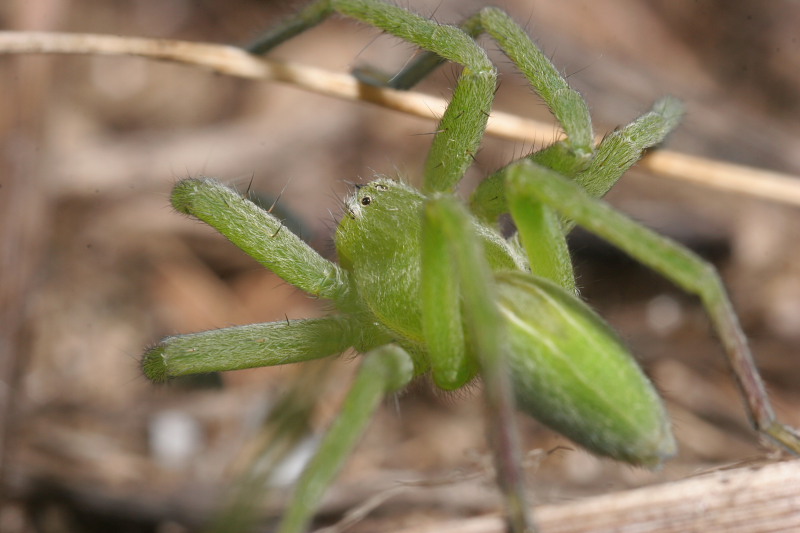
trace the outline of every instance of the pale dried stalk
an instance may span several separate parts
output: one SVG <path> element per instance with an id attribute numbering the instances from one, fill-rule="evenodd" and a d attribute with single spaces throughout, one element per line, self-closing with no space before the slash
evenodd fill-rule
<path id="1" fill-rule="evenodd" d="M 642 533 L 647 532 L 670 533 L 755 533 L 800 531 L 800 459 L 758 467 L 742 467 L 661 485 L 594 497 L 559 505 L 544 505 L 534 508 L 535 517 L 540 533 Z M 498 516 L 489 516 L 404 529 L 396 533 L 501 533 L 505 531 L 502 519 Z"/>
<path id="2" fill-rule="evenodd" d="M 245 78 L 282 82 L 314 92 L 347 100 L 365 101 L 423 118 L 438 119 L 446 106 L 447 100 L 416 92 L 400 91 L 363 84 L 352 76 L 303 65 L 262 58 L 234 46 L 169 40 L 122 37 L 106 35 L 27 32 L 0 32 L 0 53 L 11 54 L 74 54 L 127 55 L 165 60 L 208 68 L 218 73 Z M 663 150 L 658 150 L 640 161 L 639 167 L 657 176 L 691 182 L 699 185 L 792 205 L 800 205 L 800 179 L 790 175 Z M 489 135 L 528 142 L 554 136 L 554 125 L 493 110 L 486 130 Z"/>

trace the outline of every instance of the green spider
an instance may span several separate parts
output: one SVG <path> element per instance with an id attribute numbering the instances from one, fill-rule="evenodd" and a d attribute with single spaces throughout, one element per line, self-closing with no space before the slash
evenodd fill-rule
<path id="1" fill-rule="evenodd" d="M 168 337 L 145 353 L 142 364 L 145 375 L 156 382 L 187 374 L 296 363 L 338 354 L 352 347 L 365 355 L 339 416 L 299 480 L 279 531 L 305 531 L 325 490 L 352 449 L 382 398 L 426 374 L 443 390 L 459 389 L 480 376 L 484 383 L 499 484 L 506 498 L 510 529 L 533 532 L 518 466 L 519 448 L 512 416 L 513 405 L 595 453 L 637 465 L 656 466 L 676 451 L 663 403 L 646 377 L 610 328 L 578 296 L 565 237 L 576 222 L 701 298 L 724 345 L 755 427 L 789 450 L 800 454 L 800 433 L 776 421 L 735 314 L 715 269 L 691 252 L 637 224 L 599 200 L 648 147 L 656 145 L 676 126 L 683 109 L 678 101 L 666 97 L 633 123 L 611 133 L 596 146 L 587 106 L 519 26 L 499 9 L 485 8 L 458 27 L 439 24 L 379 0 L 317 0 L 254 44 L 250 51 L 261 54 L 337 12 L 379 28 L 429 51 L 386 83 L 395 88 L 409 88 L 445 60 L 462 64 L 463 70 L 436 133 L 424 170 L 422 191 L 384 176 L 356 187 L 334 236 L 340 264 L 324 259 L 267 212 L 212 179 L 187 179 L 177 184 L 171 197 L 174 207 L 209 224 L 287 282 L 312 295 L 333 301 L 338 312 L 325 318 L 257 324 Z M 486 31 L 526 77 L 563 127 L 565 139 L 509 164 L 482 181 L 466 206 L 453 193 L 478 150 L 496 90 L 496 70 L 474 39 Z M 510 213 L 518 232 L 505 239 L 497 228 L 500 215 Z"/>

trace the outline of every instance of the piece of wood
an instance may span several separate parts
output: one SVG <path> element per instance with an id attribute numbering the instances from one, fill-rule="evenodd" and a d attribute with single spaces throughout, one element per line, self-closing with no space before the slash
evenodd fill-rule
<path id="1" fill-rule="evenodd" d="M 647 532 L 670 533 L 741 533 L 800 532 L 800 460 L 783 462 L 719 471 L 671 483 L 589 498 L 564 504 L 539 506 L 534 509 L 534 517 L 541 533 L 643 533 Z M 504 527 L 499 515 L 404 529 L 397 533 L 504 533 Z"/>

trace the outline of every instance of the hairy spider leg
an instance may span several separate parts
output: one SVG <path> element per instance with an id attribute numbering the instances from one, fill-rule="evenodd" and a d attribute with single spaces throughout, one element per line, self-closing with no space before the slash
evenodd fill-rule
<path id="1" fill-rule="evenodd" d="M 183 375 L 213 371 L 232 370 L 305 361 L 340 353 L 352 346 L 364 352 L 388 341 L 386 335 L 359 321 L 350 274 L 338 265 L 325 259 L 290 231 L 279 231 L 282 225 L 280 220 L 229 188 L 210 178 L 194 178 L 180 181 L 173 190 L 172 203 L 177 210 L 202 220 L 221 233 L 242 250 L 289 283 L 314 296 L 334 300 L 342 310 L 356 310 L 353 314 L 334 315 L 322 318 L 238 326 L 192 334 L 167 337 L 148 350 L 142 360 L 142 368 L 147 377 L 156 382 Z"/>
<path id="2" fill-rule="evenodd" d="M 306 530 L 326 490 L 352 451 L 384 397 L 405 387 L 415 375 L 411 357 L 399 346 L 387 344 L 365 354 L 357 375 L 348 393 L 338 416 L 325 435 L 316 453 L 304 470 L 294 489 L 292 497 L 278 529 L 278 533 L 301 533 Z"/>
<path id="3" fill-rule="evenodd" d="M 498 311 L 493 277 L 466 208 L 451 195 L 437 195 L 425 203 L 422 234 L 422 287 L 421 291 L 424 331 L 434 379 L 443 373 L 448 376 L 460 373 L 468 365 L 463 328 L 470 330 L 470 353 L 477 358 L 485 392 L 489 440 L 496 457 L 497 479 L 505 500 L 509 530 L 516 532 L 534 532 L 535 528 L 528 507 L 523 473 L 519 467 L 521 463 L 519 436 L 514 416 L 513 389 L 508 371 L 508 344 L 503 321 Z"/>
<path id="4" fill-rule="evenodd" d="M 358 342 L 360 325 L 346 315 L 331 315 L 326 317 L 235 326 L 196 333 L 168 336 L 146 350 L 141 363 L 143 372 L 147 378 L 156 383 L 187 375 L 288 364 L 308 361 L 342 353 Z"/>
<path id="5" fill-rule="evenodd" d="M 423 186 L 423 192 L 452 191 L 471 164 L 480 144 L 496 89 L 496 70 L 484 51 L 472 38 L 454 26 L 442 25 L 401 8 L 378 0 L 318 0 L 276 28 L 271 30 L 250 47 L 250 51 L 265 52 L 289 38 L 319 23 L 335 12 L 366 23 L 463 66 L 451 99 L 439 123 L 425 164 Z"/>
<path id="6" fill-rule="evenodd" d="M 533 155 L 539 163 L 570 176 L 574 175 L 585 169 L 592 159 L 594 152 L 594 137 L 591 120 L 587 105 L 579 93 L 571 88 L 552 63 L 534 43 L 521 26 L 502 10 L 488 6 L 467 19 L 459 27 L 473 39 L 484 33 L 489 34 L 497 43 L 503 53 L 511 60 L 551 111 L 565 132 L 565 139 Z M 398 89 L 408 89 L 412 87 L 445 61 L 445 57 L 437 55 L 435 51 L 427 51 L 394 76 L 378 76 L 370 79 L 364 70 L 356 71 L 357 75 L 364 74 L 370 83 L 384 85 Z"/>
<path id="7" fill-rule="evenodd" d="M 591 119 L 585 101 L 566 81 L 551 62 L 517 23 L 501 10 L 491 7 L 483 9 L 462 23 L 461 29 L 474 38 L 485 32 L 489 34 L 512 61 L 551 110 L 565 132 L 566 139 L 525 157 L 575 180 L 594 196 L 602 197 L 639 158 L 644 150 L 661 142 L 678 123 L 683 113 L 682 105 L 675 98 L 665 98 L 656 103 L 651 111 L 627 126 L 606 136 L 595 151 Z M 528 231 L 521 235 L 528 251 L 532 270 L 556 282 L 571 291 L 577 292 L 565 236 L 572 226 L 568 221 L 561 232 L 557 216 L 546 206 L 540 204 L 516 215 L 525 218 Z M 505 173 L 502 169 L 479 184 L 472 196 L 471 207 L 474 214 L 487 223 L 494 223 L 500 215 L 509 211 L 505 203 Z M 397 88 L 410 88 L 444 61 L 433 52 L 427 52 L 391 79 L 388 85 Z"/>
<path id="8" fill-rule="evenodd" d="M 714 267 L 683 246 L 636 223 L 607 204 L 590 196 L 579 184 L 530 161 L 521 161 L 507 169 L 506 190 L 509 198 L 519 198 L 529 203 L 541 202 L 593 233 L 615 245 L 638 261 L 656 271 L 680 287 L 700 298 L 723 345 L 737 382 L 742 392 L 748 414 L 755 429 L 793 453 L 800 454 L 800 433 L 795 429 L 777 421 L 762 381 L 757 370 L 746 339 L 721 280 Z"/>
<path id="9" fill-rule="evenodd" d="M 605 135 L 597 147 L 594 158 L 585 169 L 574 175 L 565 175 L 583 186 L 587 193 L 596 198 L 601 198 L 614 186 L 624 173 L 632 167 L 641 157 L 644 151 L 661 143 L 678 124 L 683 114 L 683 104 L 674 97 L 665 97 L 654 104 L 651 110 L 630 123 Z M 480 183 L 472 194 L 470 200 L 470 209 L 472 213 L 487 224 L 495 224 L 500 215 L 509 212 L 505 196 L 505 169 L 518 163 L 514 161 L 494 173 Z M 520 159 L 528 159 L 543 166 L 548 166 L 537 160 L 535 153 Z M 575 224 L 565 220 L 567 230 Z"/>
<path id="10" fill-rule="evenodd" d="M 531 271 L 557 283 L 569 291 L 577 292 L 572 264 L 566 242 L 566 236 L 574 225 L 574 221 L 566 219 L 545 205 L 519 199 L 510 206 L 506 199 L 505 180 L 508 168 L 515 168 L 518 162 L 512 162 L 483 181 L 474 191 L 470 200 L 470 210 L 481 220 L 493 226 L 501 214 L 510 212 L 517 224 L 518 233 L 529 259 Z M 626 126 L 612 132 L 602 140 L 589 166 L 575 176 L 569 176 L 593 197 L 602 197 L 641 156 L 644 150 L 661 142 L 677 124 L 682 114 L 683 106 L 678 100 L 668 97 L 657 102 L 650 111 Z M 547 166 L 536 162 L 535 154 L 520 160 L 529 160 L 542 166 Z"/>
<path id="11" fill-rule="evenodd" d="M 179 212 L 195 217 L 215 228 L 239 248 L 287 282 L 314 296 L 338 301 L 347 301 L 352 291 L 352 281 L 348 272 L 335 263 L 324 258 L 296 235 L 290 231 L 280 231 L 284 228 L 281 220 L 229 188 L 210 178 L 194 178 L 180 181 L 173 190 L 171 200 L 173 207 Z"/>

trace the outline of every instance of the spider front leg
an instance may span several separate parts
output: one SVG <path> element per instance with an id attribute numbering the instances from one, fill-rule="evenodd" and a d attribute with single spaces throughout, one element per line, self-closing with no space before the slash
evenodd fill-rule
<path id="1" fill-rule="evenodd" d="M 645 265 L 658 272 L 685 290 L 699 297 L 710 316 L 712 323 L 724 346 L 727 357 L 742 393 L 748 414 L 755 428 L 791 452 L 800 455 L 800 432 L 777 421 L 739 322 L 719 276 L 712 266 L 679 244 L 636 223 L 603 202 L 593 198 L 578 184 L 552 171 L 528 161 L 520 161 L 507 169 L 506 192 L 509 197 L 519 198 L 532 204 L 541 203 L 556 211 L 566 219 L 573 221 L 615 245 Z"/>
<path id="2" fill-rule="evenodd" d="M 316 0 L 298 14 L 268 32 L 248 49 L 255 52 L 264 53 L 280 43 L 317 24 L 335 12 L 371 25 L 464 67 L 453 93 L 451 100 L 440 121 L 425 165 L 423 189 L 427 192 L 452 191 L 473 161 L 483 134 L 496 90 L 496 71 L 483 49 L 470 37 L 458 28 L 440 24 L 380 0 Z"/>
<path id="3" fill-rule="evenodd" d="M 422 281 L 421 290 L 424 331 L 433 377 L 437 384 L 448 389 L 460 387 L 473 374 L 476 363 L 484 382 L 489 429 L 489 439 L 495 459 L 498 483 L 506 501 L 509 530 L 518 533 L 536 531 L 529 512 L 521 466 L 520 444 L 514 416 L 513 392 L 508 370 L 508 348 L 503 321 L 497 309 L 493 278 L 469 216 L 457 200 L 449 196 L 439 196 L 424 204 L 422 236 Z M 469 337 L 471 349 L 465 343 L 465 331 Z"/>
<path id="4" fill-rule="evenodd" d="M 144 375 L 153 382 L 160 383 L 179 376 L 297 363 L 339 354 L 359 342 L 361 325 L 347 316 L 332 315 L 324 318 L 286 321 L 238 326 L 167 337 L 146 351 L 141 362 Z"/>
<path id="5" fill-rule="evenodd" d="M 566 139 L 530 156 L 540 163 L 571 176 L 585 169 L 594 156 L 594 137 L 591 120 L 587 105 L 579 93 L 571 88 L 552 63 L 517 23 L 506 13 L 498 8 L 487 7 L 470 17 L 460 25 L 461 30 L 473 39 L 486 32 L 497 42 L 502 51 L 517 67 L 551 111 L 563 129 Z M 422 55 L 394 76 L 386 77 L 385 85 L 399 89 L 409 89 L 447 59 L 429 47 Z"/>
<path id="6" fill-rule="evenodd" d="M 287 282 L 314 296 L 333 300 L 346 307 L 346 303 L 352 299 L 352 281 L 347 271 L 325 259 L 293 233 L 284 227 L 281 221 L 252 202 L 243 198 L 235 191 L 210 178 L 193 178 L 180 181 L 173 189 L 171 199 L 173 207 L 179 212 L 195 217 L 213 227 L 239 248 Z"/>
<path id="7" fill-rule="evenodd" d="M 606 135 L 597 147 L 591 163 L 582 171 L 574 175 L 567 175 L 583 186 L 587 193 L 596 198 L 601 198 L 609 191 L 625 172 L 629 169 L 641 158 L 644 151 L 661 143 L 678 124 L 683 114 L 683 104 L 674 97 L 665 97 L 654 104 L 651 110 L 624 127 L 618 128 Z M 506 202 L 505 185 L 506 168 L 515 166 L 515 162 L 496 172 L 480 183 L 471 196 L 469 209 L 481 220 L 490 224 L 495 223 L 499 216 L 510 211 Z M 539 164 L 534 153 L 526 158 Z M 572 223 L 567 221 L 565 229 L 569 228 Z"/>
<path id="8" fill-rule="evenodd" d="M 285 280 L 310 294 L 335 301 L 342 311 L 354 313 L 321 318 L 239 326 L 193 334 L 168 337 L 146 351 L 142 361 L 143 371 L 150 380 L 158 382 L 174 377 L 197 373 L 277 365 L 305 361 L 340 353 L 352 346 L 365 351 L 387 342 L 386 336 L 358 320 L 358 310 L 349 273 L 336 264 L 325 259 L 282 225 L 281 221 L 229 188 L 212 179 L 185 179 L 176 185 L 172 194 L 172 203 L 177 210 L 206 222 L 255 259 Z"/>
<path id="9" fill-rule="evenodd" d="M 497 172 L 480 184 L 472 196 L 470 205 L 474 213 L 482 220 L 493 223 L 501 213 L 510 212 L 516 222 L 520 238 L 527 253 L 531 269 L 535 274 L 551 280 L 571 292 L 577 292 L 566 236 L 575 223 L 557 214 L 551 207 L 541 203 L 531 203 L 528 198 L 517 195 L 507 199 L 505 189 L 506 176 L 509 168 L 517 168 L 515 162 Z M 595 157 L 586 169 L 572 177 L 591 196 L 601 198 L 639 158 L 646 149 L 660 143 L 677 124 L 683 112 L 683 106 L 678 100 L 668 97 L 657 102 L 651 111 L 643 115 L 630 124 L 607 135 L 597 148 Z M 529 161 L 535 161 L 535 157 L 529 157 Z"/>

